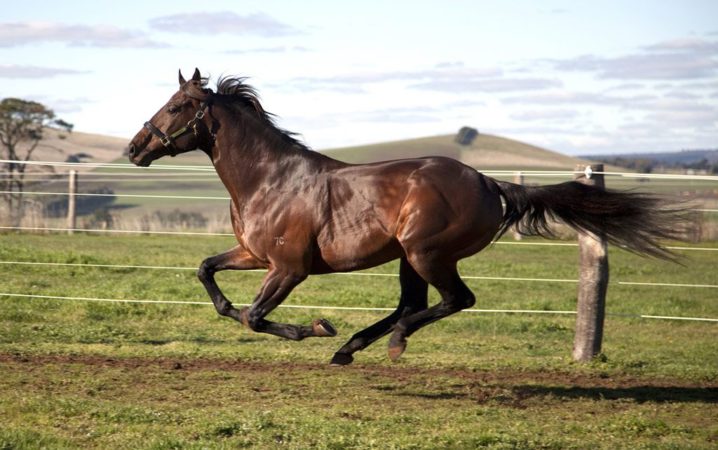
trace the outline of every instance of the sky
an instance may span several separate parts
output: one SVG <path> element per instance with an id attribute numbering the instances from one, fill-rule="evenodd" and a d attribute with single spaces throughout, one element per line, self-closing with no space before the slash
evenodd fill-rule
<path id="1" fill-rule="evenodd" d="M 294 132 L 311 148 L 322 149 L 453 133 L 464 125 L 571 155 L 649 152 L 718 147 L 718 0 L 490 1 L 386 1 L 339 2 L 326 0 L 198 1 L 12 1 L 0 0 L 0 98 L 15 97 L 42 102 L 79 131 L 131 138 L 177 89 L 178 69 L 189 78 L 196 67 L 213 82 L 220 76 L 244 76 L 258 90 L 264 109 L 276 114 L 279 126 Z"/>

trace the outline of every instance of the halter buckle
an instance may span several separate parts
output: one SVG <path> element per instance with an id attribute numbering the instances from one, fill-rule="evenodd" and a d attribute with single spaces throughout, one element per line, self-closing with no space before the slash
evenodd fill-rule
<path id="1" fill-rule="evenodd" d="M 160 141 L 163 146 L 168 147 L 172 144 L 172 142 L 169 136 L 165 136 L 160 138 Z"/>

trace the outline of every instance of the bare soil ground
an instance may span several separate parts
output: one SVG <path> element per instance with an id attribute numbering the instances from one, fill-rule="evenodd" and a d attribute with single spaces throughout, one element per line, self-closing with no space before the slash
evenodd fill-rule
<path id="1" fill-rule="evenodd" d="M 230 373 L 241 378 L 242 374 L 263 375 L 277 379 L 285 378 L 294 373 L 313 374 L 320 378 L 342 371 L 370 379 L 391 379 L 401 385 L 416 385 L 430 379 L 451 379 L 436 392 L 421 394 L 428 398 L 459 398 L 472 400 L 479 403 L 495 400 L 508 387 L 512 392 L 512 406 L 520 407 L 525 399 L 550 395 L 568 398 L 610 399 L 631 399 L 638 402 L 698 401 L 704 403 L 718 403 L 718 382 L 693 382 L 677 379 L 573 373 L 500 370 L 479 372 L 451 369 L 424 369 L 415 367 L 358 365 L 338 368 L 304 363 L 261 362 L 225 359 L 214 359 L 138 358 L 110 358 L 103 356 L 38 355 L 0 354 L 0 365 L 11 364 L 21 366 L 29 375 L 35 371 L 42 371 L 44 366 L 80 366 L 87 375 L 100 372 L 109 368 L 133 371 L 180 371 L 185 373 L 209 371 Z"/>

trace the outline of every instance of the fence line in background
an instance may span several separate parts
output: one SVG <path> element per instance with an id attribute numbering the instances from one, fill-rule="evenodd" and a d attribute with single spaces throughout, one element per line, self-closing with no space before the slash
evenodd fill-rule
<path id="1" fill-rule="evenodd" d="M 0 159 L 0 163 L 58 167 L 81 168 L 131 168 L 138 171 L 142 170 L 146 171 L 151 170 L 166 170 L 189 171 L 198 171 L 215 172 L 214 166 L 205 165 L 172 165 L 158 164 L 147 167 L 141 167 L 128 163 L 82 163 L 43 161 L 33 161 L 11 160 Z"/>
<path id="2" fill-rule="evenodd" d="M 55 232 L 69 232 L 67 231 L 79 232 L 113 234 L 145 234 L 168 235 L 206 236 L 235 236 L 231 233 L 194 232 L 186 231 L 160 231 L 138 230 L 118 230 L 96 229 L 92 229 L 76 228 L 72 229 L 53 227 L 24 227 L 20 226 L 16 227 L 10 226 L 0 226 L 0 230 L 34 231 Z"/>
<path id="3" fill-rule="evenodd" d="M 159 164 L 147 167 L 139 167 L 129 163 L 88 163 L 79 162 L 75 163 L 51 161 L 29 161 L 0 159 L 1 163 L 80 168 L 78 167 L 91 168 L 131 168 L 136 171 L 145 170 L 209 171 L 214 172 L 214 167 L 209 165 L 169 165 Z M 670 179 L 704 181 L 718 181 L 718 176 L 710 175 L 654 174 L 650 174 L 619 172 L 603 172 L 592 172 L 608 176 L 617 176 L 627 178 L 652 179 Z M 481 172 L 488 175 L 512 175 L 519 171 L 526 175 L 535 176 L 573 176 L 585 172 L 566 170 L 562 171 L 520 170 L 490 170 Z"/>
<path id="4" fill-rule="evenodd" d="M 210 236 L 221 237 L 234 236 L 233 233 L 200 232 L 182 231 L 162 231 L 140 230 L 120 230 L 100 229 L 70 228 L 50 227 L 0 226 L 0 230 L 21 231 L 50 232 L 66 232 L 70 231 L 77 232 L 95 233 L 110 234 L 117 233 L 115 234 L 177 235 L 200 236 Z M 546 242 L 523 242 L 495 241 L 490 245 L 515 245 L 538 246 L 550 246 L 577 247 L 578 243 Z M 691 251 L 718 251 L 718 248 L 704 247 L 694 247 L 666 246 L 665 248 L 672 250 Z"/>
<path id="5" fill-rule="evenodd" d="M 70 267 L 77 267 L 119 269 L 158 270 L 167 270 L 196 271 L 198 267 L 174 266 L 161 266 L 114 264 L 74 263 L 42 262 L 22 261 L 0 261 L 0 265 L 12 265 Z M 462 279 L 471 280 L 496 281 L 509 282 L 537 282 L 560 283 L 569 283 L 576 284 L 580 280 L 574 279 L 536 278 L 514 277 L 480 276 L 465 275 L 461 274 Z M 672 287 L 695 288 L 718 288 L 718 285 L 700 284 L 676 283 L 635 282 L 629 281 L 613 281 L 609 283 L 614 285 L 635 286 Z M 386 277 L 396 278 L 400 275 L 393 273 L 349 272 L 338 272 L 324 275 L 345 276 Z M 260 269 L 240 271 L 243 272 L 266 273 L 266 270 Z"/>
<path id="6" fill-rule="evenodd" d="M 134 299 L 115 299 L 84 297 L 56 296 L 28 294 L 6 293 L 0 292 L 0 297 L 21 298 L 34 298 L 56 300 L 69 300 L 99 302 L 116 303 L 157 304 L 192 305 L 213 306 L 212 302 L 186 301 L 146 300 Z M 518 314 L 565 315 L 576 315 L 576 311 L 546 310 L 504 309 L 464 309 L 462 313 L 495 313 Z M 333 310 L 346 311 L 360 311 L 381 312 L 394 311 L 394 308 L 339 306 L 317 305 L 283 305 L 279 308 Z M 633 318 L 667 320 L 713 322 L 718 323 L 718 318 L 689 317 L 677 316 L 666 316 L 639 314 L 608 313 L 607 316 L 626 318 Z M 236 306 L 251 306 L 245 303 L 237 303 Z"/>
<path id="7" fill-rule="evenodd" d="M 83 178 L 90 177 L 103 177 L 118 178 L 127 177 L 131 178 L 151 176 L 152 177 L 177 177 L 214 178 L 218 179 L 216 173 L 153 173 L 151 174 L 140 172 L 83 172 Z M 29 172 L 31 173 L 24 173 L 25 179 L 32 178 L 48 178 L 60 180 L 68 176 L 68 172 Z M 5 178 L 9 177 L 9 174 L 5 172 L 0 172 L 0 178 Z"/>
<path id="8" fill-rule="evenodd" d="M 105 197 L 128 198 L 143 198 L 166 199 L 183 199 L 206 200 L 231 200 L 231 197 L 225 196 L 199 196 L 177 195 L 143 194 L 128 194 L 106 193 L 53 192 L 35 191 L 22 191 L 26 195 L 54 196 L 83 197 Z M 690 209 L 691 211 L 702 212 L 718 212 L 718 209 Z M 0 194 L 12 194 L 17 193 L 16 191 L 0 191 Z M 83 182 L 95 182 L 99 180 L 85 180 Z"/>
<path id="9" fill-rule="evenodd" d="M 207 196 L 192 196 L 170 195 L 137 194 L 96 193 L 87 193 L 51 192 L 24 191 L 23 194 L 28 195 L 62 196 L 75 197 L 104 197 L 127 198 L 143 198 L 166 199 L 183 199 L 206 200 L 222 200 L 226 201 L 232 199 L 229 197 Z M 0 191 L 0 194 L 9 194 L 16 193 L 15 191 Z"/>

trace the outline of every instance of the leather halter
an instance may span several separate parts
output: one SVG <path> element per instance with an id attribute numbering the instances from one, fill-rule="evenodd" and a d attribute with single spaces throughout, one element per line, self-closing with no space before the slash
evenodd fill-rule
<path id="1" fill-rule="evenodd" d="M 176 146 L 175 140 L 184 135 L 192 131 L 197 138 L 199 134 L 197 128 L 199 121 L 203 119 L 205 115 L 205 111 L 209 105 L 209 101 L 203 101 L 192 119 L 188 121 L 185 126 L 169 134 L 162 131 L 149 121 L 144 123 L 144 127 L 148 129 L 153 134 L 160 139 L 163 146 L 169 150 L 169 154 L 173 157 L 177 155 L 179 151 Z"/>

